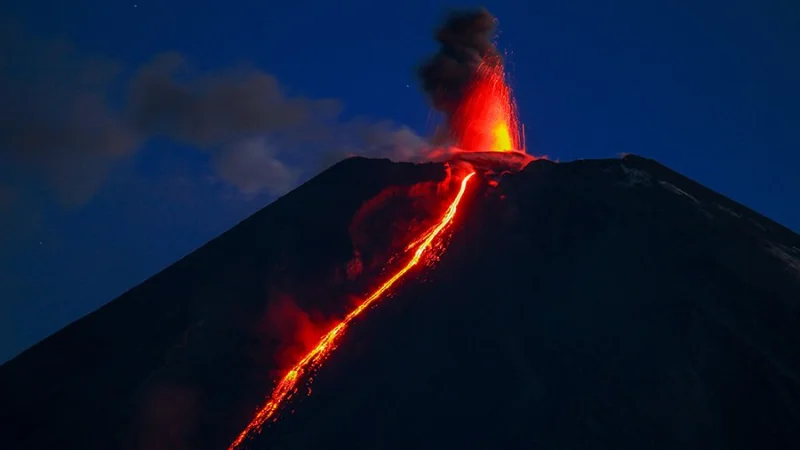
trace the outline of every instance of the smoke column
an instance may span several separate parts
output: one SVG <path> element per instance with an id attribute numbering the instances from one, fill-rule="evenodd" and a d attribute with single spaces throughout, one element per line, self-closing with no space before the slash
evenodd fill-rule
<path id="1" fill-rule="evenodd" d="M 433 107 L 444 114 L 450 142 L 465 151 L 487 151 L 502 152 L 522 150 L 518 119 L 510 88 L 506 85 L 503 61 L 492 40 L 495 32 L 496 20 L 486 9 L 453 11 L 437 30 L 435 36 L 440 45 L 439 51 L 421 66 L 418 74 L 423 88 Z"/>

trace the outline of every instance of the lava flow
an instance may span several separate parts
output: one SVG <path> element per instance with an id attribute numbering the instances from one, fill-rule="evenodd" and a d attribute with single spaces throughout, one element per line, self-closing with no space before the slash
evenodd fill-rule
<path id="1" fill-rule="evenodd" d="M 335 341 L 360 314 L 372 305 L 410 270 L 418 264 L 427 251 L 431 249 L 434 242 L 452 222 L 470 179 L 474 176 L 476 172 L 471 172 L 462 179 L 459 192 L 435 227 L 424 234 L 424 239 L 419 240 L 412 258 L 390 278 L 377 288 L 372 294 L 350 313 L 336 326 L 323 336 L 315 347 L 290 369 L 275 387 L 266 403 L 257 413 L 250 423 L 229 446 L 229 450 L 237 449 L 243 442 L 254 434 L 259 432 L 264 423 L 274 417 L 279 408 L 297 392 L 297 382 L 305 375 L 319 367 L 335 348 Z"/>

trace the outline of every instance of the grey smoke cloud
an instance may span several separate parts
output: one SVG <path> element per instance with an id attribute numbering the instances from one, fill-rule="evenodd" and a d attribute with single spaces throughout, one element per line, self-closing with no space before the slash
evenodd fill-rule
<path id="1" fill-rule="evenodd" d="M 395 161 L 402 161 L 421 162 L 431 148 L 431 144 L 411 129 L 388 120 L 376 122 L 361 118 L 338 126 L 336 131 L 337 135 L 329 141 L 335 144 L 326 148 L 322 153 L 319 170 L 323 169 L 344 158 L 352 156 L 362 156 L 378 158 L 385 158 Z"/>
<path id="2" fill-rule="evenodd" d="M 162 53 L 137 69 L 129 79 L 121 79 L 121 64 L 105 58 L 86 58 L 64 41 L 37 40 L 15 30 L 2 30 L 0 36 L 0 164 L 9 165 L 43 180 L 62 205 L 73 206 L 86 202 L 102 184 L 113 166 L 125 160 L 152 139 L 158 137 L 189 145 L 209 154 L 216 175 L 247 193 L 283 194 L 303 178 L 345 156 L 360 155 L 404 160 L 415 159 L 427 148 L 424 141 L 410 129 L 387 122 L 376 122 L 363 119 L 347 122 L 340 120 L 341 103 L 334 99 L 315 99 L 289 95 L 274 76 L 251 67 L 240 67 L 207 73 L 196 72 L 179 53 Z M 121 89 L 125 94 L 121 101 L 112 102 L 111 92 Z"/>
<path id="3" fill-rule="evenodd" d="M 87 200 L 102 182 L 110 163 L 119 158 L 131 154 L 137 146 L 137 137 L 124 121 L 114 115 L 107 101 L 109 87 L 119 70 L 119 65 L 109 60 L 89 59 L 81 58 L 69 44 L 63 41 L 44 41 L 32 39 L 13 29 L 5 29 L 0 40 L 0 116 L 0 163 L 17 165 L 46 180 L 59 200 L 66 205 L 79 204 Z"/>
<path id="4" fill-rule="evenodd" d="M 129 101 L 132 124 L 145 135 L 162 135 L 200 147 L 217 145 L 239 137 L 295 131 L 307 126 L 314 127 L 335 119 L 341 109 L 340 102 L 332 99 L 315 100 L 302 97 L 288 97 L 273 75 L 253 69 L 232 69 L 221 72 L 192 77 L 182 56 L 176 53 L 164 53 L 138 71 L 131 82 Z M 190 75 L 181 80 L 180 75 Z"/>
<path id="5" fill-rule="evenodd" d="M 265 192 L 274 195 L 282 195 L 296 185 L 300 175 L 298 171 L 287 166 L 278 156 L 278 150 L 269 144 L 265 137 L 257 137 L 238 142 L 229 146 L 215 155 L 214 163 L 219 175 L 224 179 L 235 185 L 243 193 L 250 194 Z"/>

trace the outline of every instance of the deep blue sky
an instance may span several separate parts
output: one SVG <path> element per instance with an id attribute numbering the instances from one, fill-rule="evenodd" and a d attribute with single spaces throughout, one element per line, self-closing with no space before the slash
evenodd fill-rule
<path id="1" fill-rule="evenodd" d="M 530 152 L 561 160 L 612 157 L 624 151 L 651 157 L 791 228 L 800 231 L 800 111 L 800 29 L 796 25 L 799 9 L 790 1 L 605 1 L 520 2 L 507 0 L 483 3 L 500 20 L 501 46 L 510 52 L 510 69 Z M 395 120 L 425 134 L 430 112 L 415 85 L 413 66 L 436 48 L 430 33 L 446 8 L 460 3 L 410 0 L 396 4 L 358 0 L 278 2 L 162 1 L 74 1 L 31 0 L 2 8 L 2 16 L 38 37 L 66 37 L 83 54 L 104 56 L 124 62 L 129 72 L 164 50 L 178 50 L 200 69 L 215 70 L 246 61 L 276 76 L 289 89 L 305 96 L 338 98 L 346 105 L 345 114 Z M 1 242 L 0 361 L 4 361 L 44 337 L 108 301 L 221 232 L 270 201 L 270 195 L 245 195 L 213 176 L 207 157 L 189 149 L 156 140 L 120 164 L 87 204 L 67 211 L 46 199 L 11 211 L 32 216 Z"/>

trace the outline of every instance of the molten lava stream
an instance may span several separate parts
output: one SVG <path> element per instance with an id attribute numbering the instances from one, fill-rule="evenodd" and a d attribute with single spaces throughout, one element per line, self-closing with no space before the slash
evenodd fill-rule
<path id="1" fill-rule="evenodd" d="M 373 304 L 411 269 L 419 263 L 423 255 L 431 248 L 434 241 L 448 225 L 452 222 L 470 179 L 474 176 L 476 172 L 470 172 L 461 182 L 460 189 L 457 195 L 435 227 L 423 234 L 424 239 L 420 241 L 411 260 L 386 281 L 355 309 L 346 316 L 344 320 L 322 337 L 319 343 L 314 348 L 292 367 L 274 388 L 267 402 L 257 413 L 248 425 L 229 446 L 229 450 L 237 449 L 243 442 L 254 434 L 259 432 L 266 421 L 274 417 L 279 408 L 297 392 L 297 384 L 301 377 L 319 367 L 334 349 L 335 340 L 346 331 L 347 326 L 366 309 Z"/>

